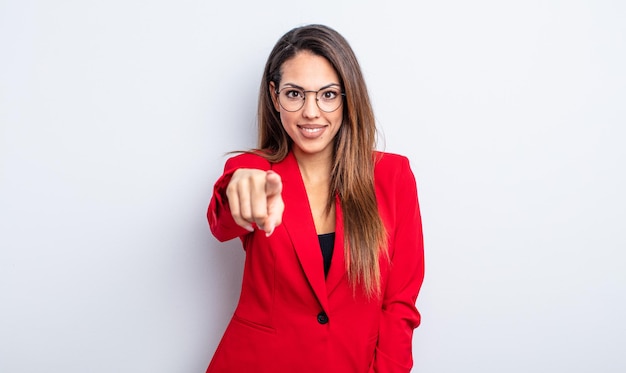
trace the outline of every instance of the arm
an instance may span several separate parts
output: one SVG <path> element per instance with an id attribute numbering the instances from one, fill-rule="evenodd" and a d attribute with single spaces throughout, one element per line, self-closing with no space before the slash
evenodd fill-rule
<path id="1" fill-rule="evenodd" d="M 372 371 L 379 373 L 396 372 L 409 372 L 413 364 L 412 357 L 412 339 L 413 331 L 420 323 L 420 315 L 415 306 L 416 301 L 424 276 L 424 256 L 422 226 L 415 180 L 407 159 L 404 159 L 400 173 L 397 178 L 396 191 L 396 210 L 395 230 L 389 233 L 394 235 L 394 248 L 390 248 L 391 260 L 385 291 L 383 295 L 382 313 L 379 331 L 379 337 Z"/>

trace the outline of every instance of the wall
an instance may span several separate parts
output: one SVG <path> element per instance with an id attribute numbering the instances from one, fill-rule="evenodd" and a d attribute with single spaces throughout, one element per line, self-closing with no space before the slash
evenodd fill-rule
<path id="1" fill-rule="evenodd" d="M 626 270 L 625 126 L 626 122 L 626 5 L 616 1 L 487 1 L 387 2 L 361 1 L 269 2 L 149 1 L 0 1 L 0 372 L 200 372 L 205 369 L 234 308 L 240 284 L 243 254 L 236 241 L 220 244 L 211 237 L 203 214 L 228 151 L 255 145 L 255 100 L 264 62 L 276 39 L 290 28 L 306 23 L 327 23 L 344 34 L 356 50 L 366 76 L 383 137 L 380 148 L 409 156 L 418 180 L 425 231 L 427 275 L 418 304 L 424 319 L 414 338 L 415 372 L 621 372 L 626 370 Z"/>

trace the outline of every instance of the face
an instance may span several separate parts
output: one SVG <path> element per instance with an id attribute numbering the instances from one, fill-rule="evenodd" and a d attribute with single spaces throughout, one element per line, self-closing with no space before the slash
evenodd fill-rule
<path id="1" fill-rule="evenodd" d="M 309 52 L 304 51 L 298 53 L 292 58 L 284 62 L 281 69 L 282 75 L 281 81 L 277 87 L 274 82 L 270 83 L 270 93 L 273 99 L 275 109 L 280 112 L 281 123 L 293 142 L 293 151 L 297 158 L 306 157 L 332 157 L 333 141 L 342 123 L 343 111 L 343 103 L 335 110 L 331 112 L 325 112 L 321 110 L 316 101 L 316 94 L 309 92 L 304 94 L 306 98 L 303 107 L 296 111 L 288 111 L 279 104 L 278 97 L 275 92 L 284 89 L 291 96 L 297 96 L 297 90 L 290 91 L 289 88 L 297 88 L 304 91 L 317 91 L 324 88 L 329 88 L 330 92 L 323 90 L 320 98 L 320 105 L 324 106 L 321 100 L 332 99 L 334 92 L 341 92 L 338 75 L 327 59 L 323 57 L 315 55 Z M 342 96 L 336 98 L 343 102 Z"/>

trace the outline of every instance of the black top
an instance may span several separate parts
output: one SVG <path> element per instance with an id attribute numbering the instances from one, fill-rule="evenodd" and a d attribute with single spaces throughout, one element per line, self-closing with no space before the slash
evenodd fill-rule
<path id="1" fill-rule="evenodd" d="M 324 266 L 324 270 L 325 276 L 327 275 L 330 267 L 334 246 L 335 233 L 335 232 L 318 235 L 320 245 L 323 258 Z"/>

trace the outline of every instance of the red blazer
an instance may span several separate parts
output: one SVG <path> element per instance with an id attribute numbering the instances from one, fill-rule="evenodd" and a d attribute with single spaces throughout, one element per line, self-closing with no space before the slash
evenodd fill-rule
<path id="1" fill-rule="evenodd" d="M 290 373 L 409 372 L 412 366 L 412 333 L 421 321 L 415 304 L 424 273 L 422 229 L 415 180 L 407 158 L 387 153 L 376 153 L 380 156 L 375 168 L 375 187 L 379 210 L 388 233 L 390 262 L 381 258 L 381 268 L 383 296 L 380 300 L 368 300 L 358 287 L 354 293 L 347 280 L 344 255 L 342 210 L 338 198 L 336 204 L 336 236 L 332 262 L 328 275 L 324 277 L 323 260 L 303 181 L 295 158 L 291 152 L 284 161 L 272 164 L 257 155 L 241 154 L 227 160 L 223 176 L 216 183 L 207 215 L 211 231 L 218 240 L 224 241 L 239 237 L 246 252 L 243 280 L 239 303 L 206 372 L 253 372 Z M 225 197 L 225 189 L 233 172 L 239 168 L 272 169 L 282 177 L 285 208 L 282 222 L 268 239 L 260 229 L 250 233 L 234 223 Z"/>

